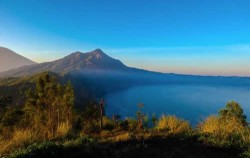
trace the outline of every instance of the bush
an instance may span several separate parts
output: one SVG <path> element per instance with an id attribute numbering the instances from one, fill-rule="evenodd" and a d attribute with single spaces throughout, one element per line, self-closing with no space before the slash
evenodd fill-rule
<path id="1" fill-rule="evenodd" d="M 127 119 L 128 123 L 128 127 L 129 131 L 135 131 L 136 130 L 138 125 L 138 121 L 137 120 L 132 118 L 129 118 Z"/>
<path id="2" fill-rule="evenodd" d="M 74 140 L 69 140 L 65 142 L 61 143 L 56 143 L 48 141 L 40 143 L 35 143 L 31 145 L 26 148 L 18 150 L 10 155 L 11 158 L 18 158 L 37 157 L 42 157 L 40 158 L 47 157 L 62 157 L 67 151 L 81 148 L 83 151 L 87 151 L 89 149 L 87 148 L 92 148 L 92 146 L 96 143 L 95 139 L 94 139 L 87 137 L 80 137 Z"/>
<path id="3" fill-rule="evenodd" d="M 60 151 L 64 148 L 63 147 L 54 143 L 50 142 L 45 142 L 38 144 L 39 143 L 35 143 L 31 145 L 24 149 L 19 150 L 15 152 L 10 155 L 11 158 L 17 158 L 34 157 L 53 157 L 59 155 Z"/>
<path id="4" fill-rule="evenodd" d="M 111 119 L 110 119 L 107 117 L 103 117 L 103 129 L 108 130 L 113 130 L 115 128 L 114 124 Z"/>
<path id="5" fill-rule="evenodd" d="M 128 120 L 122 120 L 119 124 L 119 129 L 124 130 L 128 130 L 129 127 L 128 123 L 129 125 Z"/>
<path id="6" fill-rule="evenodd" d="M 249 129 L 247 126 L 246 117 L 243 112 L 243 110 L 240 105 L 239 103 L 233 101 L 226 104 L 226 108 L 220 110 L 218 116 L 210 116 L 203 122 L 199 125 L 198 129 L 202 136 L 201 139 L 202 140 L 206 143 L 210 145 L 224 147 L 241 147 L 246 146 L 249 144 L 250 140 L 250 134 Z"/>
<path id="7" fill-rule="evenodd" d="M 68 140 L 63 143 L 63 146 L 67 149 L 74 148 L 78 148 L 84 146 L 90 146 L 91 144 L 95 144 L 97 143 L 96 139 L 88 137 L 84 137 L 85 136 L 81 137 L 76 138 L 78 139 L 72 140 Z"/>
<path id="8" fill-rule="evenodd" d="M 223 147 L 242 146 L 249 142 L 249 132 L 248 128 L 244 127 L 239 119 L 232 117 L 225 119 L 215 116 L 209 116 L 205 121 L 200 124 L 198 128 L 200 133 L 206 137 L 202 137 L 205 142 L 211 145 L 213 145 Z"/>
<path id="9" fill-rule="evenodd" d="M 167 116 L 163 115 L 159 120 L 156 125 L 156 129 L 162 131 L 169 132 L 171 134 L 189 134 L 191 130 L 191 128 L 188 122 L 184 120 L 180 119 L 175 116 Z"/>

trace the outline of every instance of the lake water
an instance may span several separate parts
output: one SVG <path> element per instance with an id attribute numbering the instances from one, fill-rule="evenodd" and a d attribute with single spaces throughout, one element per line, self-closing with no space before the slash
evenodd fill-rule
<path id="1" fill-rule="evenodd" d="M 230 101 L 234 100 L 240 103 L 243 108 L 246 115 L 250 118 L 250 87 L 224 86 L 201 85 L 187 84 L 178 84 L 174 85 L 157 85 L 143 86 L 133 87 L 123 90 L 114 92 L 105 96 L 107 108 L 106 109 L 108 115 L 119 114 L 123 117 L 135 117 L 136 112 L 138 109 L 138 103 L 144 103 L 143 112 L 150 116 L 154 113 L 159 116 L 163 114 L 168 114 L 175 115 L 179 117 L 187 120 L 193 125 L 197 124 L 198 122 L 202 120 L 206 117 L 211 114 L 217 114 L 220 109 L 225 107 L 226 103 Z"/>

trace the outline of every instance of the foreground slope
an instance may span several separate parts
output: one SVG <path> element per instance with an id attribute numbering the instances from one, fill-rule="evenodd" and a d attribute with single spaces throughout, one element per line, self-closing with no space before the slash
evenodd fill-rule
<path id="1" fill-rule="evenodd" d="M 14 52 L 9 49 L 2 47 L 0 47 L 0 72 L 5 71 L 7 71 L 13 69 L 18 68 L 23 66 L 36 64 L 36 63 L 18 54 Z"/>

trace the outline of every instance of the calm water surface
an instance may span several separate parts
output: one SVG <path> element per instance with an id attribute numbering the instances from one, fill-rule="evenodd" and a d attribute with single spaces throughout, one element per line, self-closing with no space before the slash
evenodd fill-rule
<path id="1" fill-rule="evenodd" d="M 119 114 L 123 117 L 129 116 L 131 117 L 135 117 L 135 114 L 138 108 L 137 105 L 139 103 L 143 103 L 144 105 L 143 111 L 150 116 L 154 113 L 159 116 L 163 114 L 173 114 L 177 116 L 190 121 L 194 125 L 196 124 L 207 116 L 211 114 L 217 114 L 218 110 L 224 107 L 227 102 L 233 100 L 239 102 L 242 106 L 246 115 L 247 114 L 250 119 L 250 87 L 224 86 L 199 85 L 181 84 L 177 84 L 175 85 L 156 85 L 144 86 L 132 87 L 128 89 L 123 90 L 114 92 L 105 96 L 106 100 L 107 110 L 108 115 Z"/>

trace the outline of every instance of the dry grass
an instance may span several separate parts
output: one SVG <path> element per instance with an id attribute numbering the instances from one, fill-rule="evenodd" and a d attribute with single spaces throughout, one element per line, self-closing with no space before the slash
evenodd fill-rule
<path id="1" fill-rule="evenodd" d="M 168 132 L 172 134 L 190 133 L 188 132 L 190 132 L 191 128 L 188 122 L 184 120 L 180 119 L 175 116 L 169 116 L 171 115 L 167 116 L 163 115 L 159 120 L 156 125 L 156 129 L 159 130 L 163 130 Z"/>
<path id="2" fill-rule="evenodd" d="M 246 129 L 241 123 L 238 119 L 233 117 L 229 119 L 229 117 L 227 120 L 223 120 L 218 117 L 214 116 L 209 116 L 204 122 L 199 125 L 199 129 L 202 133 L 211 134 L 212 134 L 219 137 L 223 139 L 225 139 L 231 136 L 231 135 L 235 135 L 235 134 L 243 136 L 244 136 L 246 140 Z"/>
<path id="3" fill-rule="evenodd" d="M 35 134 L 34 134 L 32 130 L 28 129 L 16 129 L 13 134 L 11 138 L 7 139 L 2 137 L 1 139 L 0 137 L 0 153 L 3 154 L 8 153 L 12 151 L 14 150 L 12 149 L 18 149 L 16 148 L 24 147 L 30 144 L 36 140 L 37 138 Z"/>
<path id="4" fill-rule="evenodd" d="M 198 129 L 201 134 L 205 134 L 206 136 L 204 140 L 204 142 L 210 144 L 218 146 L 244 146 L 250 143 L 250 131 L 248 127 L 243 126 L 240 120 L 234 117 L 223 119 L 216 116 L 210 116 L 203 122 L 199 125 Z"/>
<path id="5" fill-rule="evenodd" d="M 121 141 L 125 141 L 130 139 L 131 138 L 129 133 L 127 132 L 125 133 L 123 133 L 114 137 L 113 140 L 118 142 Z"/>
<path id="6" fill-rule="evenodd" d="M 220 131 L 219 126 L 220 128 L 219 122 L 219 118 L 217 116 L 213 115 L 208 117 L 207 117 L 204 122 L 201 123 L 198 128 L 199 128 L 199 130 L 203 133 L 218 133 Z"/>
<path id="7" fill-rule="evenodd" d="M 61 122 L 57 128 L 57 137 L 63 137 L 69 134 L 70 131 L 72 127 L 71 127 L 70 123 L 66 122 L 63 122 L 62 124 Z"/>

